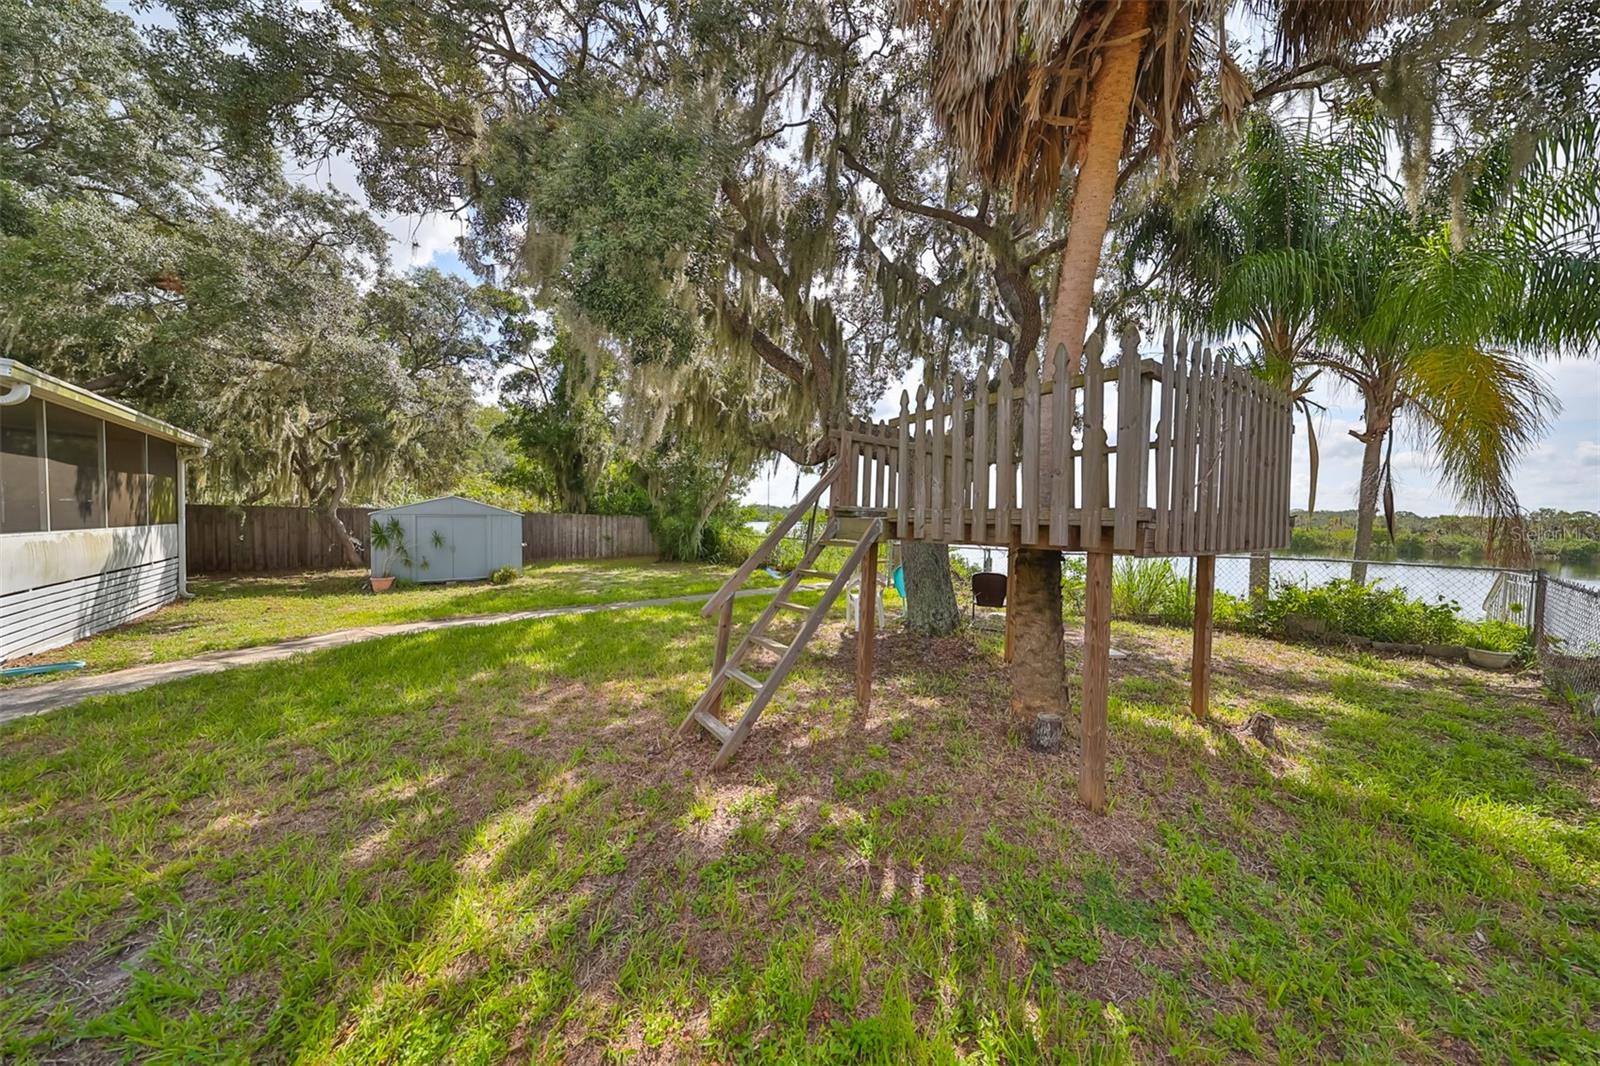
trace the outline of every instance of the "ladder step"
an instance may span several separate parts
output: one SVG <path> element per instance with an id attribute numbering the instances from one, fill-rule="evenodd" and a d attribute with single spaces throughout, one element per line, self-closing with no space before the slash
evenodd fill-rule
<path id="1" fill-rule="evenodd" d="M 814 577 L 824 579 L 830 579 L 838 577 L 837 573 L 814 569 L 802 569 L 800 572 L 802 576 Z"/>
<path id="2" fill-rule="evenodd" d="M 780 655 L 787 653 L 790 649 L 790 645 L 758 635 L 750 637 L 750 642 Z"/>
<path id="3" fill-rule="evenodd" d="M 721 743 L 725 743 L 732 734 L 732 728 L 706 710 L 699 710 L 694 713 L 694 720 L 714 736 Z"/>
<path id="4" fill-rule="evenodd" d="M 857 546 L 858 541 L 846 538 L 831 538 L 824 543 L 829 546 L 836 546 L 853 548 Z"/>
<path id="5" fill-rule="evenodd" d="M 753 691 L 760 691 L 765 683 L 736 668 L 727 668 L 727 675 L 745 685 Z"/>
<path id="6" fill-rule="evenodd" d="M 803 614 L 810 614 L 813 609 L 813 607 L 785 600 L 778 603 L 778 608 L 794 611 Z"/>

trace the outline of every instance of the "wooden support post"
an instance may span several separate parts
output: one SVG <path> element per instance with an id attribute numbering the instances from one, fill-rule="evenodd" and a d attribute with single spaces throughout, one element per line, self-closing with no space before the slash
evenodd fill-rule
<path id="1" fill-rule="evenodd" d="M 1013 660 L 1016 576 L 1016 559 L 1021 544 L 1020 531 L 1014 528 L 1010 530 L 1007 560 L 1007 583 L 1005 627 L 1003 661 L 1010 664 Z"/>
<path id="2" fill-rule="evenodd" d="M 1206 721 L 1209 715 L 1210 665 L 1212 645 L 1213 609 L 1215 578 L 1215 555 L 1201 555 L 1196 558 L 1192 657 L 1191 670 L 1191 712 L 1198 721 Z"/>
<path id="3" fill-rule="evenodd" d="M 1081 712 L 1081 757 L 1078 787 L 1079 800 L 1092 812 L 1103 814 L 1106 808 L 1107 715 L 1109 688 L 1111 586 L 1113 555 L 1106 550 L 1087 553 L 1086 598 L 1084 622 L 1083 681 Z"/>
<path id="4" fill-rule="evenodd" d="M 726 664 L 732 630 L 734 599 L 726 600 L 719 614 L 714 660 L 711 672 L 713 681 Z M 721 711 L 722 695 L 720 690 L 706 710 L 712 715 L 719 716 Z"/>
<path id="5" fill-rule="evenodd" d="M 875 657 L 876 618 L 878 590 L 877 585 L 879 545 L 875 542 L 862 560 L 857 635 L 857 699 L 859 712 L 864 716 L 870 708 Z"/>

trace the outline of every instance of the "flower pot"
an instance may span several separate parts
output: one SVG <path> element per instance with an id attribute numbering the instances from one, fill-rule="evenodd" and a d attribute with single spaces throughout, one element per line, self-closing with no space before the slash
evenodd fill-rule
<path id="1" fill-rule="evenodd" d="M 371 576 L 369 579 L 369 587 L 372 592 L 379 593 L 390 590 L 397 579 L 393 576 Z"/>
<path id="2" fill-rule="evenodd" d="M 1471 663 L 1482 668 L 1494 670 L 1505 670 L 1510 668 L 1515 657 L 1515 653 L 1511 652 L 1490 651 L 1485 649 L 1469 648 L 1467 654 Z"/>

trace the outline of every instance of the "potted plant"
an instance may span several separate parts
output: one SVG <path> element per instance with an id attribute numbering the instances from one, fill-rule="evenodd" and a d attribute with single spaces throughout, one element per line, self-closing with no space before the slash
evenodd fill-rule
<path id="1" fill-rule="evenodd" d="M 1497 670 L 1511 669 L 1520 660 L 1531 659 L 1533 651 L 1530 631 L 1514 621 L 1485 620 L 1467 625 L 1465 635 L 1468 646 L 1467 657 L 1472 664 L 1484 669 Z"/>
<path id="2" fill-rule="evenodd" d="M 410 556 L 403 528 L 397 518 L 391 517 L 385 522 L 374 523 L 371 528 L 370 539 L 372 547 L 385 553 L 384 574 L 369 576 L 369 588 L 374 592 L 388 591 L 395 583 L 396 577 L 393 572 L 397 562 L 409 570 L 428 568 L 428 560 L 424 557 L 419 564 Z"/>

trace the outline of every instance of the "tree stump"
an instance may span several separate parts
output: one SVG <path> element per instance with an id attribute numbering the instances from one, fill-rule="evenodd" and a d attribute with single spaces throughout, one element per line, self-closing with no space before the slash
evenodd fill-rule
<path id="1" fill-rule="evenodd" d="M 1058 714 L 1037 714 L 1034 720 L 1032 743 L 1034 750 L 1044 753 L 1052 753 L 1060 750 L 1064 732 L 1064 718 Z"/>
<path id="2" fill-rule="evenodd" d="M 1252 737 L 1265 747 L 1275 752 L 1284 751 L 1283 741 L 1275 734 L 1276 721 L 1273 715 L 1258 712 L 1252 714 L 1240 728 L 1240 733 Z"/>

